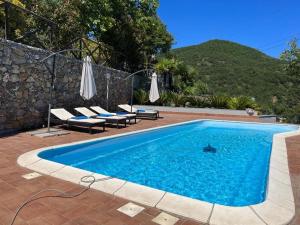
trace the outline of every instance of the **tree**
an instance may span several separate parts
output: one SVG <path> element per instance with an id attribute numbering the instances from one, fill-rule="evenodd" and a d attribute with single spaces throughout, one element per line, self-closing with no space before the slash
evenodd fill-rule
<path id="1" fill-rule="evenodd" d="M 194 78 L 196 74 L 196 70 L 191 66 L 189 66 L 178 60 L 173 56 L 172 55 L 168 55 L 165 57 L 160 58 L 155 66 L 155 67 L 159 74 L 163 75 L 163 85 L 164 89 L 168 89 L 173 90 L 179 92 L 184 92 L 186 88 L 192 85 L 193 85 Z"/>
<path id="2" fill-rule="evenodd" d="M 52 44 L 49 41 L 50 27 L 46 26 L 45 22 L 43 20 L 33 17 L 27 19 L 28 27 L 37 28 L 40 30 L 40 34 L 39 38 L 42 41 L 46 48 L 62 49 L 66 48 L 66 45 L 76 38 L 82 37 L 86 34 L 80 21 L 80 12 L 77 6 L 80 4 L 80 0 L 74 0 L 70 1 L 62 0 L 27 0 L 26 3 L 26 8 L 52 21 L 58 25 L 54 27 L 54 36 Z"/>
<path id="3" fill-rule="evenodd" d="M 20 7 L 24 8 L 25 6 L 22 1 L 18 0 L 8 0 L 8 2 L 9 2 Z M 4 2 L 5 1 L 2 1 L 0 0 L 0 4 Z"/>
<path id="4" fill-rule="evenodd" d="M 93 0 L 89 1 L 82 1 L 78 6 L 80 10 L 80 20 L 88 33 L 98 41 L 101 41 L 109 45 L 114 47 L 115 50 L 122 53 L 119 57 L 119 61 L 123 61 L 129 71 L 134 71 L 138 69 L 144 68 L 144 64 L 148 62 L 151 55 L 163 52 L 165 52 L 170 49 L 173 40 L 171 35 L 167 31 L 166 27 L 157 16 L 158 0 Z"/>
<path id="5" fill-rule="evenodd" d="M 297 39 L 293 39 L 289 44 L 289 49 L 285 50 L 281 55 L 281 59 L 287 62 L 287 63 L 285 66 L 286 71 L 291 75 L 300 76 L 300 49 L 298 45 L 297 44 Z"/>
<path id="6" fill-rule="evenodd" d="M 9 0 L 11 1 L 7 1 L 13 4 L 23 8 L 24 7 L 26 6 L 22 3 L 24 2 L 20 0 Z M 0 3 L 3 3 L 5 1 L 0 1 Z"/>
<path id="7" fill-rule="evenodd" d="M 180 62 L 174 58 L 170 58 L 162 57 L 164 58 L 160 58 L 155 66 L 155 68 L 158 72 L 159 74 L 163 76 L 163 88 L 173 90 L 174 86 L 173 85 L 173 77 L 177 75 L 178 65 Z"/>
<path id="8" fill-rule="evenodd" d="M 139 69 L 145 68 L 145 63 L 149 63 L 151 55 L 168 51 L 170 49 L 173 39 L 166 27 L 157 16 L 158 0 L 67 0 L 24 0 L 25 7 L 41 16 L 48 18 L 58 25 L 52 43 L 49 38 L 50 29 L 43 20 L 33 17 L 26 17 L 26 24 L 21 26 L 24 30 L 35 31 L 39 32 L 32 32 L 37 35 L 39 40 L 46 49 L 64 49 L 66 45 L 76 38 L 87 36 L 98 42 L 112 46 L 113 51 L 109 54 L 114 54 L 115 59 L 120 65 L 117 69 L 125 69 L 129 71 L 135 71 Z M 35 40 L 27 40 L 28 44 Z"/>
<path id="9" fill-rule="evenodd" d="M 19 11 L 12 7 L 8 7 L 8 14 L 9 24 L 6 25 L 6 32 L 7 38 L 12 39 L 14 39 L 20 37 L 26 25 L 25 18 L 24 14 L 20 13 Z M 4 7 L 0 7 L 0 24 L 5 24 L 5 14 Z M 23 2 L 19 0 L 12 0 L 8 2 L 21 8 L 25 8 L 25 4 L 21 3 Z M 4 34 L 5 30 L 1 31 L 1 37 L 5 36 Z M 0 0 L 0 4 L 4 3 L 5 2 Z M 5 26 L 1 26 L 1 28 L 3 27 Z"/>

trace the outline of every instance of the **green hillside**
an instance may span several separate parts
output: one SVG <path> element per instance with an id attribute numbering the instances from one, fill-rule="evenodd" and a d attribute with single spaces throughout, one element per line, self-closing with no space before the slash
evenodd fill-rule
<path id="1" fill-rule="evenodd" d="M 266 107 L 271 107 L 272 99 L 277 99 L 277 105 L 284 106 L 298 103 L 299 99 L 295 85 L 297 82 L 283 71 L 283 62 L 279 60 L 266 55 L 255 49 L 232 42 L 219 40 L 212 40 L 199 45 L 191 46 L 172 50 L 172 53 L 176 55 L 178 59 L 186 63 L 195 67 L 198 71 L 198 76 L 197 78 L 207 83 L 212 93 L 216 94 L 239 95 L 245 95 L 255 97 L 258 102 Z"/>

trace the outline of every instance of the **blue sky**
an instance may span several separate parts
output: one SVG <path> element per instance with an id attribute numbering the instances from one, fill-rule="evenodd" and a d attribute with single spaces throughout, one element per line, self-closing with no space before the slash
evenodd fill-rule
<path id="1" fill-rule="evenodd" d="M 279 57 L 280 53 L 286 48 L 289 40 L 296 37 L 300 40 L 300 0 L 206 0 L 160 0 L 160 5 L 158 13 L 162 21 L 166 24 L 168 29 L 172 34 L 175 40 L 174 48 L 198 44 L 213 39 L 218 39 L 234 41 L 260 50 L 274 57 Z"/>

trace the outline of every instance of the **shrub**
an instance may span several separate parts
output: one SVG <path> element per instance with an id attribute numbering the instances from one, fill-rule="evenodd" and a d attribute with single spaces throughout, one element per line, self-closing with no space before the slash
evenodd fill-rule
<path id="1" fill-rule="evenodd" d="M 184 89 L 184 93 L 188 95 L 199 96 L 204 94 L 208 94 L 209 92 L 208 85 L 205 83 L 201 81 L 198 81 L 194 83 L 193 86 L 189 86 Z"/>
<path id="2" fill-rule="evenodd" d="M 171 103 L 172 103 L 176 106 L 184 106 L 185 104 L 185 97 L 184 95 L 173 92 L 170 92 L 170 97 Z"/>
<path id="3" fill-rule="evenodd" d="M 197 103 L 197 98 L 196 100 L 195 96 L 185 96 L 185 99 L 186 103 L 185 101 L 185 106 L 192 107 L 196 107 Z"/>
<path id="4" fill-rule="evenodd" d="M 171 102 L 170 97 L 170 96 L 169 92 L 163 91 L 159 93 L 160 97 L 154 104 L 160 105 L 164 106 L 169 104 Z"/>
<path id="5" fill-rule="evenodd" d="M 170 106 L 170 105 L 178 107 L 178 106 L 195 107 L 203 108 L 206 107 L 226 109 L 234 109 L 243 110 L 247 108 L 251 108 L 256 110 L 260 110 L 254 99 L 246 96 L 231 97 L 223 95 L 209 96 L 203 96 L 185 95 L 170 91 L 160 91 L 160 98 L 153 104 L 157 105 Z M 148 93 L 141 89 L 134 93 L 135 101 L 139 104 L 144 104 L 148 102 Z"/>
<path id="6" fill-rule="evenodd" d="M 242 110 L 248 108 L 256 109 L 257 108 L 257 104 L 256 103 L 252 98 L 245 96 L 240 96 L 238 97 L 232 97 L 229 101 L 229 108 L 232 109 Z"/>
<path id="7" fill-rule="evenodd" d="M 286 122 L 290 123 L 299 124 L 300 122 L 300 106 L 299 104 L 297 105 L 289 108 L 282 114 L 281 115 L 283 118 L 285 123 Z"/>
<path id="8" fill-rule="evenodd" d="M 227 109 L 230 108 L 230 99 L 231 101 L 230 97 L 222 95 L 218 95 L 220 96 L 211 96 L 210 99 L 210 106 L 214 108 L 223 108 Z"/>
<path id="9" fill-rule="evenodd" d="M 137 104 L 146 104 L 148 102 L 149 98 L 148 93 L 142 89 L 140 89 L 134 92 L 134 99 Z"/>
<path id="10" fill-rule="evenodd" d="M 195 102 L 195 107 L 203 108 L 206 107 L 210 107 L 210 101 L 209 97 L 199 96 L 194 96 Z"/>

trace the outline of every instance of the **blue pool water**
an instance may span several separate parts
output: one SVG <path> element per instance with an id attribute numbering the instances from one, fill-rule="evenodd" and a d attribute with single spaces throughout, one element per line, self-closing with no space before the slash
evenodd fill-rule
<path id="1" fill-rule="evenodd" d="M 244 206 L 264 202 L 273 134 L 299 129 L 295 125 L 277 125 L 213 121 L 199 121 L 125 136 L 53 149 L 44 151 L 39 154 L 41 158 L 97 173 L 111 176 L 158 189 L 209 202 L 232 206 Z"/>

